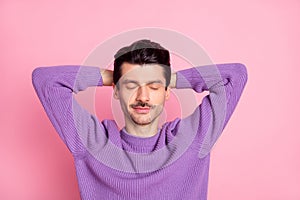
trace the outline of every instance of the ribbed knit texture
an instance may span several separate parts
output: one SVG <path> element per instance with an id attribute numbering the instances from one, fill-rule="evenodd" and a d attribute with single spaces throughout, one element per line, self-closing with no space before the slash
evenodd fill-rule
<path id="1" fill-rule="evenodd" d="M 222 132 L 236 107 L 248 78 L 246 67 L 239 63 L 226 63 L 228 64 L 205 65 L 183 70 L 177 72 L 176 88 L 190 88 L 199 93 L 208 90 L 210 94 L 203 98 L 202 102 L 191 115 L 183 119 L 177 118 L 171 122 L 167 122 L 161 127 L 156 135 L 148 138 L 137 137 L 129 134 L 124 128 L 119 130 L 114 120 L 106 120 L 100 121 L 81 106 L 75 99 L 73 94 L 92 86 L 103 86 L 100 68 L 92 66 L 69 65 L 65 66 L 37 67 L 32 74 L 32 81 L 36 92 L 50 120 L 58 133 L 72 154 L 74 158 L 81 198 L 85 200 L 180 200 L 207 200 L 207 195 L 210 155 L 210 151 Z"/>

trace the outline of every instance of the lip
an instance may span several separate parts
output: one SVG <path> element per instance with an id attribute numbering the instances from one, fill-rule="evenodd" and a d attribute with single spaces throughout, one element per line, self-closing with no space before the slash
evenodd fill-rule
<path id="1" fill-rule="evenodd" d="M 150 107 L 133 107 L 134 110 L 138 113 L 142 114 L 146 114 L 150 112 Z"/>

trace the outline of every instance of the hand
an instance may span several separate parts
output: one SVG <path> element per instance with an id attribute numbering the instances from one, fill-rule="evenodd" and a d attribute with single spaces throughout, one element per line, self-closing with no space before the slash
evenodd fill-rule
<path id="1" fill-rule="evenodd" d="M 176 73 L 172 73 L 171 76 L 170 84 L 169 87 L 172 88 L 176 88 L 176 83 L 177 77 Z"/>
<path id="2" fill-rule="evenodd" d="M 100 69 L 102 78 L 103 80 L 103 85 L 106 86 L 112 86 L 113 80 L 113 71 L 111 70 Z"/>

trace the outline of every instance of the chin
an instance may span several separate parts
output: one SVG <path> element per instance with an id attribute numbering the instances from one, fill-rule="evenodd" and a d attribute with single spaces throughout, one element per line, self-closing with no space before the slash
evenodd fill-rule
<path id="1" fill-rule="evenodd" d="M 150 116 L 135 116 L 131 115 L 131 120 L 134 124 L 144 126 L 144 125 L 148 125 L 152 123 Z"/>
<path id="2" fill-rule="evenodd" d="M 140 125 L 142 126 L 151 124 L 152 122 L 149 120 L 134 119 L 131 120 L 135 123 L 135 124 Z"/>

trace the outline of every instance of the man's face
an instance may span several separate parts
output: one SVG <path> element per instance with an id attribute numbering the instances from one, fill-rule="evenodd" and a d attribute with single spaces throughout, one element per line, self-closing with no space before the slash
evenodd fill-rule
<path id="1" fill-rule="evenodd" d="M 147 125 L 158 121 L 160 115 L 163 110 L 165 100 L 169 98 L 170 89 L 165 90 L 166 85 L 166 81 L 163 72 L 163 68 L 156 64 L 146 64 L 144 65 L 132 64 L 125 62 L 122 66 L 122 75 L 119 81 L 119 89 L 114 85 L 114 97 L 120 100 L 121 107 L 124 113 L 126 123 L 132 123 L 136 125 Z"/>

